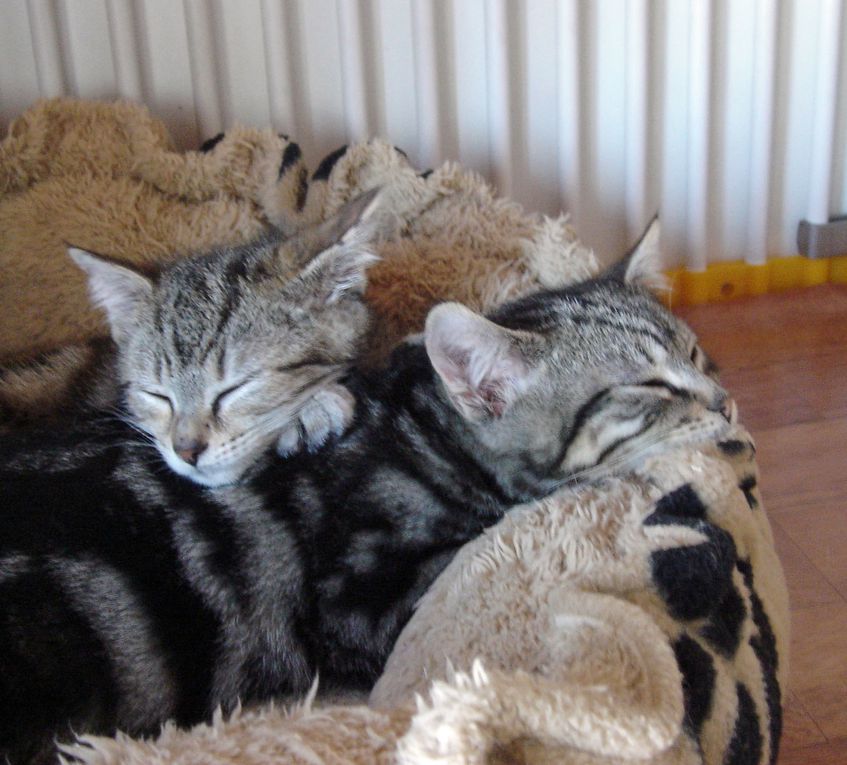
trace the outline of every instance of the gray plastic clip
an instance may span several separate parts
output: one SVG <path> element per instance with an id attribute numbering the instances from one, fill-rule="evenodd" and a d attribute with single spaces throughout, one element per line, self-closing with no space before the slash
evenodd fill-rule
<path id="1" fill-rule="evenodd" d="M 803 219 L 798 225 L 797 242 L 799 252 L 812 259 L 847 255 L 847 217 L 840 217 L 823 224 L 815 224 Z"/>

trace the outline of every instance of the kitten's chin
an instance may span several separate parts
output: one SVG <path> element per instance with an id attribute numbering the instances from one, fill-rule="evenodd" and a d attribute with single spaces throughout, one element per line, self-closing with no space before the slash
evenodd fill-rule
<path id="1" fill-rule="evenodd" d="M 160 451 L 166 463 L 176 474 L 202 486 L 213 488 L 228 486 L 238 483 L 244 475 L 245 470 L 243 466 L 214 467 L 212 468 L 196 467 L 189 465 L 172 453 Z"/>

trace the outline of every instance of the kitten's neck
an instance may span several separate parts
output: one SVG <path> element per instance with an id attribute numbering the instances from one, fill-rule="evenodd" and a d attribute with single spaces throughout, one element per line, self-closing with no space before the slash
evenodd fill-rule
<path id="1" fill-rule="evenodd" d="M 396 350 L 390 368 L 384 378 L 380 397 L 385 405 L 393 408 L 397 418 L 393 421 L 399 438 L 403 438 L 405 417 L 414 422 L 421 436 L 430 448 L 417 450 L 416 454 L 434 479 L 443 478 L 444 490 L 459 494 L 465 504 L 473 504 L 477 514 L 502 514 L 516 505 L 542 498 L 558 487 L 546 476 L 540 476 L 532 471 L 518 453 L 496 453 L 486 446 L 480 435 L 486 423 L 470 423 L 460 415 L 450 400 L 442 382 L 433 369 L 422 344 L 408 343 Z M 458 468 L 458 490 L 457 475 L 444 474 L 444 461 Z"/>

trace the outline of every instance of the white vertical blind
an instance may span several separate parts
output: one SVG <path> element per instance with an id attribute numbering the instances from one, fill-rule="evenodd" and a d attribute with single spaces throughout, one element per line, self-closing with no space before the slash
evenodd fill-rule
<path id="1" fill-rule="evenodd" d="M 768 235 L 771 210 L 771 169 L 775 114 L 774 107 L 775 64 L 774 53 L 776 48 L 777 10 L 772 0 L 756 0 L 753 21 L 753 44 L 750 81 L 752 114 L 749 134 L 750 182 L 745 199 L 748 204 L 748 229 L 746 257 L 750 263 L 763 264 L 769 255 Z M 738 221 L 737 216 L 727 215 L 726 219 L 732 227 L 728 241 L 743 241 L 745 232 L 743 221 Z M 745 153 L 745 137 L 740 134 L 737 145 L 737 154 L 733 155 L 733 160 L 743 164 Z M 730 197 L 732 193 L 730 186 L 732 174 L 727 172 L 726 196 Z M 744 184 L 731 187 L 745 189 Z M 743 204 L 743 198 L 738 203 Z"/>
<path id="2" fill-rule="evenodd" d="M 832 187 L 835 128 L 835 120 L 838 92 L 839 57 L 844 43 L 840 21 L 841 0 L 822 0 L 818 23 L 818 50 L 815 89 L 815 102 L 811 151 L 812 161 L 807 219 L 814 223 L 826 223 L 829 215 Z"/>
<path id="3" fill-rule="evenodd" d="M 559 187 L 561 195 L 562 208 L 570 213 L 574 221 L 583 221 L 588 215 L 587 205 L 583 204 L 582 187 L 584 174 L 583 165 L 583 155 L 580 149 L 581 139 L 583 134 L 581 102 L 581 54 L 580 47 L 581 33 L 579 9 L 579 0 L 561 0 L 558 4 L 557 45 L 558 141 L 550 143 L 557 148 L 558 159 Z"/>
<path id="4" fill-rule="evenodd" d="M 451 158 L 487 176 L 502 192 L 547 215 L 569 210 L 581 237 L 605 260 L 618 256 L 656 210 L 661 212 L 667 264 L 682 263 L 695 270 L 722 258 L 760 263 L 770 256 L 794 253 L 797 222 L 803 217 L 818 222 L 847 212 L 847 0 L 335 0 L 3 0 L 0 4 L 0 121 L 5 125 L 37 98 L 60 95 L 141 100 L 165 121 L 183 147 L 190 148 L 236 122 L 269 127 L 296 137 L 312 165 L 339 145 L 377 135 L 387 137 L 423 169 Z"/>
<path id="5" fill-rule="evenodd" d="M 625 155 L 625 209 L 627 240 L 636 240 L 643 224 L 650 216 L 657 204 L 650 181 L 652 162 L 651 152 L 653 144 L 649 131 L 648 115 L 652 105 L 650 101 L 650 88 L 648 4 L 646 0 L 630 0 L 626 6 L 625 51 L 625 65 L 626 69 L 624 113 Z"/>
<path id="6" fill-rule="evenodd" d="M 442 118 L 439 97 L 440 84 L 439 73 L 439 40 L 436 30 L 436 13 L 438 4 L 422 0 L 413 0 L 412 5 L 413 54 L 415 79 L 414 83 L 418 120 L 417 129 L 418 161 L 427 166 L 437 163 L 440 157 L 444 156 L 442 134 Z"/>

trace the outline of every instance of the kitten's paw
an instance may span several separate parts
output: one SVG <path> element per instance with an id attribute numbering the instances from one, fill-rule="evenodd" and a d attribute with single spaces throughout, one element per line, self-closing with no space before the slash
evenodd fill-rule
<path id="1" fill-rule="evenodd" d="M 283 431 L 277 439 L 277 452 L 283 457 L 304 449 L 314 451 L 323 445 L 331 435 L 340 435 L 352 419 L 356 400 L 347 389 L 340 385 L 331 385 L 317 393 L 301 410 L 298 420 Z"/>
<path id="2" fill-rule="evenodd" d="M 301 434 L 298 421 L 287 426 L 280 434 L 277 439 L 276 446 L 276 450 L 279 455 L 283 457 L 287 457 L 301 450 Z"/>

